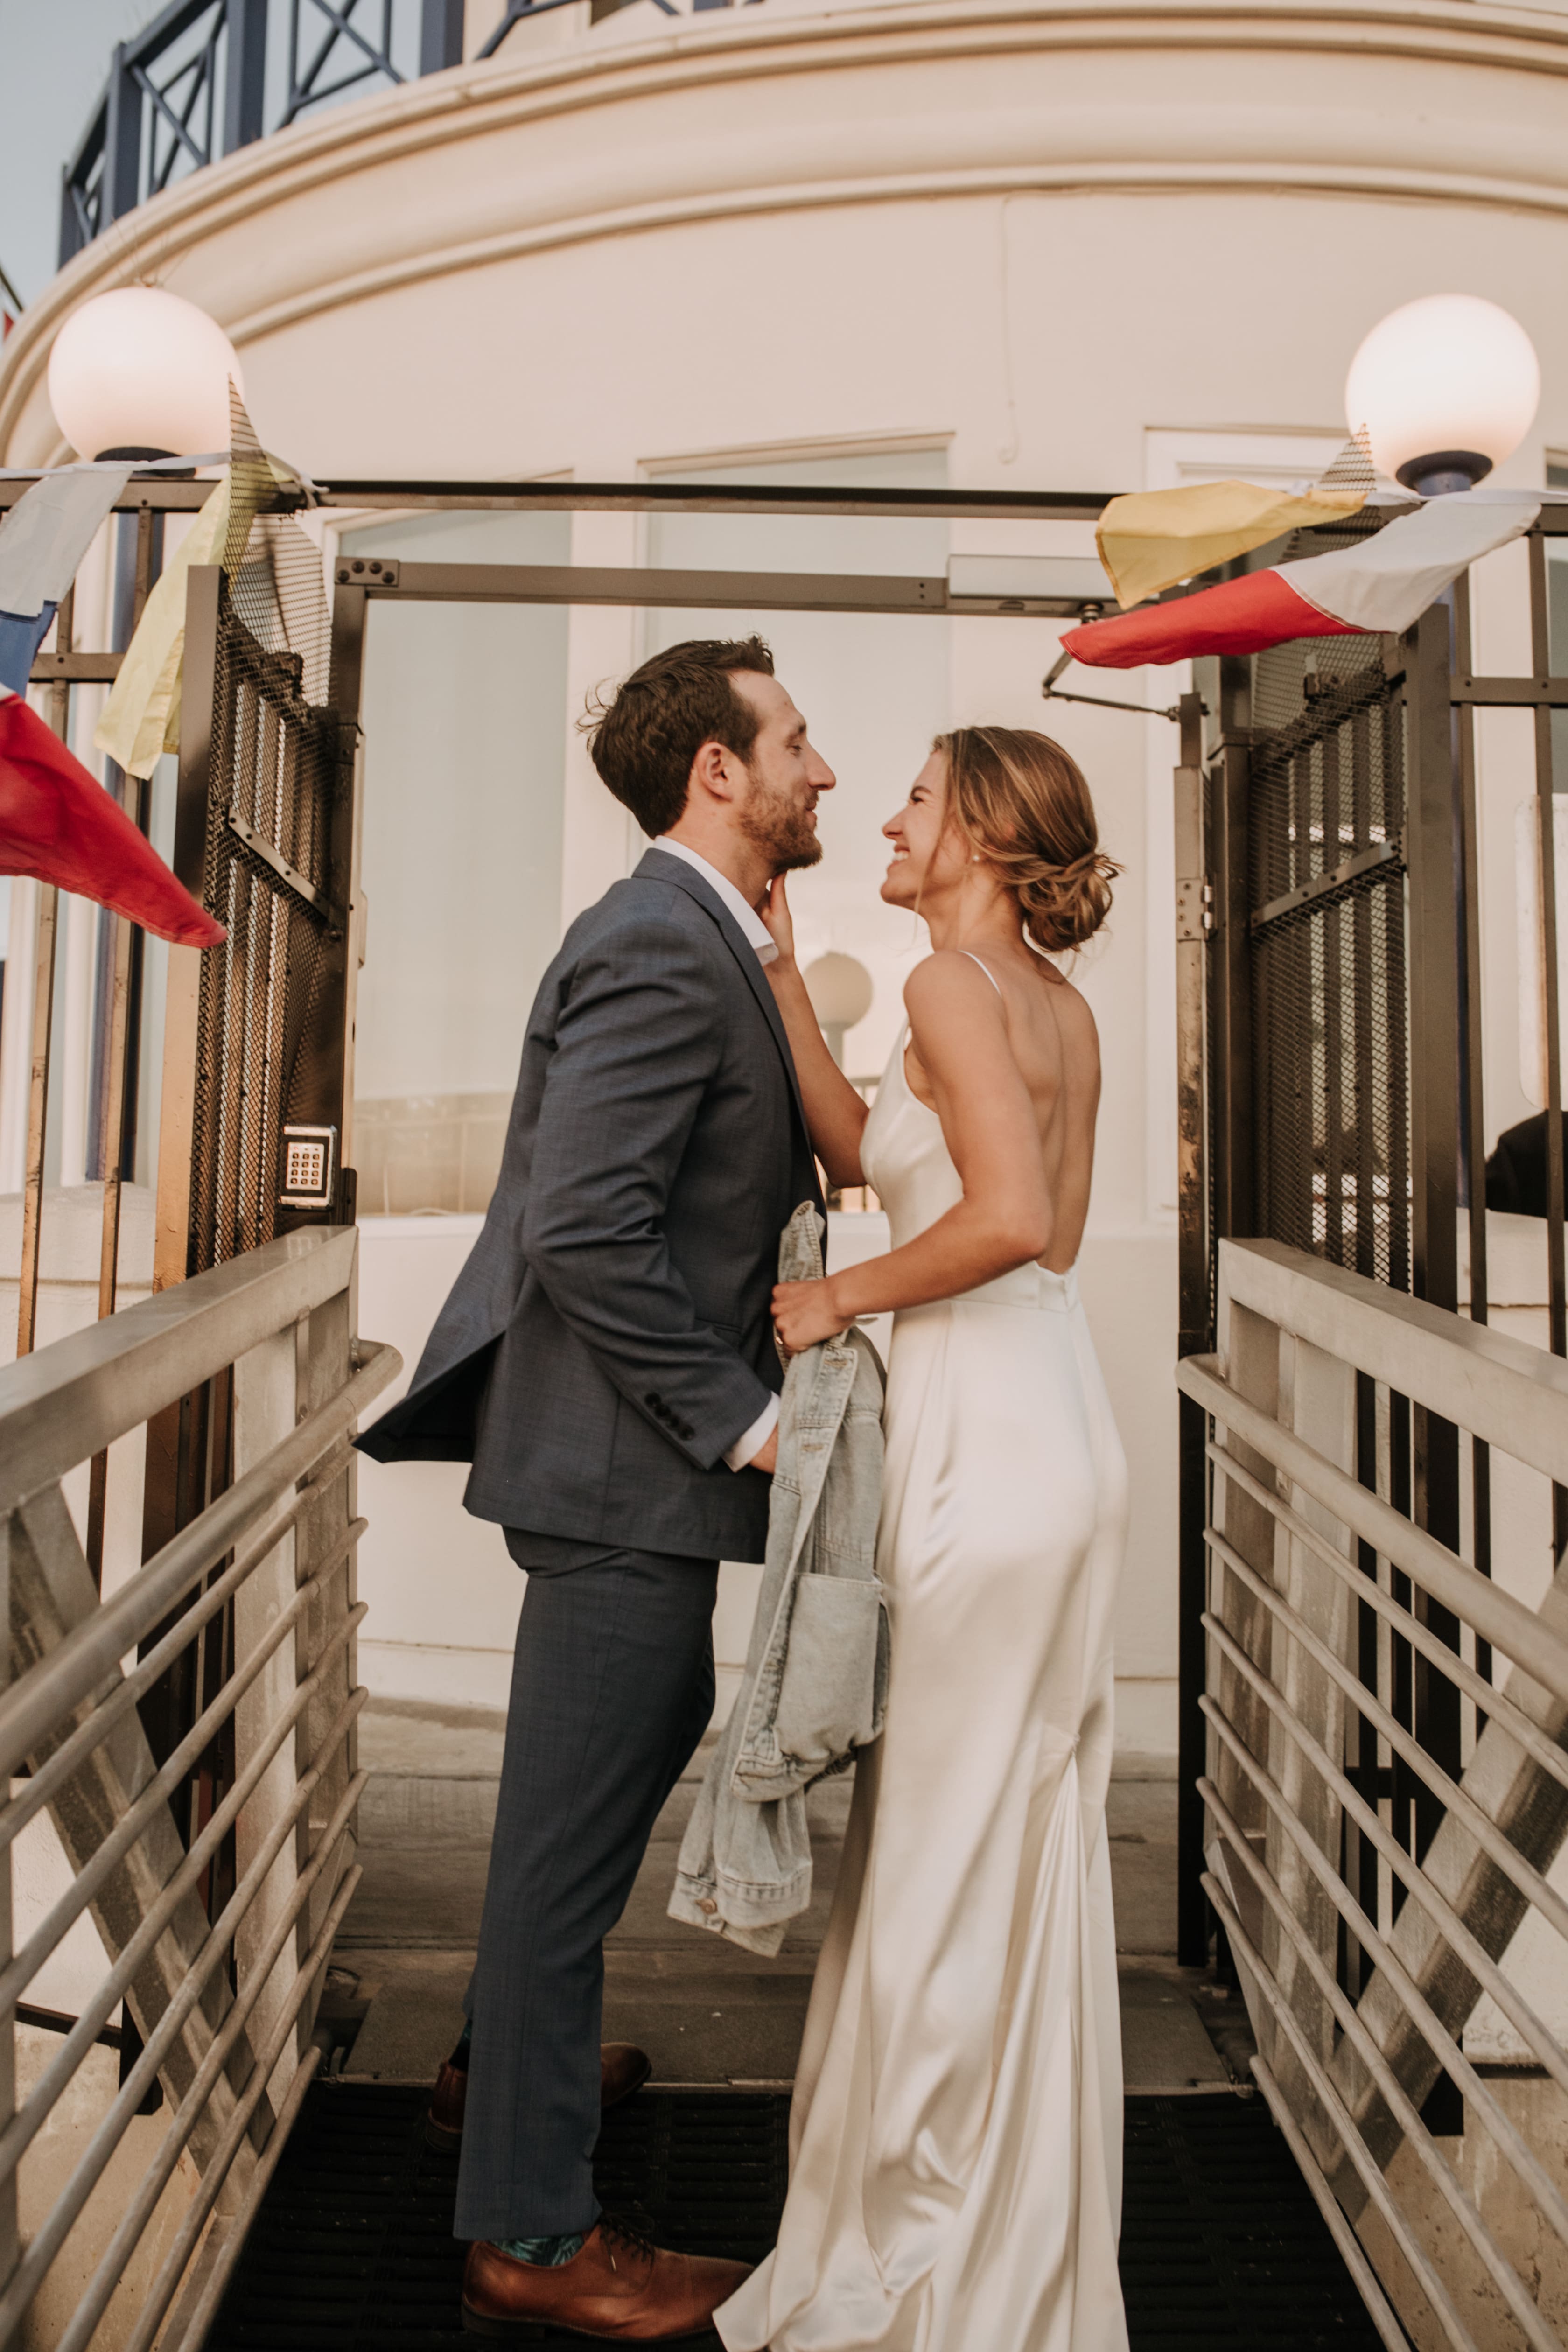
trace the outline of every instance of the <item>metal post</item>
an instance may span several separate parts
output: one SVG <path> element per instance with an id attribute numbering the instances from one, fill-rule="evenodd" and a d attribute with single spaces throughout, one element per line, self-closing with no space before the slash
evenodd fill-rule
<path id="1" fill-rule="evenodd" d="M 294 1078 L 300 1104 L 311 1106 L 304 1115 L 340 1129 L 340 1181 L 333 1214 L 343 1223 L 353 1221 L 355 1184 L 352 1161 L 353 1029 L 357 986 L 357 932 L 353 906 L 356 864 L 360 717 L 367 599 L 363 587 L 338 583 L 333 593 L 328 701 L 339 723 L 339 778 L 329 822 L 328 887 L 333 912 L 312 1007 L 309 1034 L 302 1038 Z"/>
<path id="2" fill-rule="evenodd" d="M 39 1240 L 47 1121 L 47 1102 L 52 1036 L 55 950 L 59 892 L 54 884 L 39 884 L 30 1084 L 24 1200 L 16 1353 L 19 1358 L 32 1351 L 36 1339 Z"/>
<path id="3" fill-rule="evenodd" d="M 159 1139 L 153 1277 L 154 1291 L 185 1281 L 189 1269 L 193 1129 L 196 1076 L 202 950 L 174 946 L 169 949 Z M 180 752 L 173 866 L 180 881 L 198 898 L 202 896 L 208 817 L 209 766 L 221 581 L 219 566 L 194 566 L 188 575 Z M 206 1415 L 200 1392 L 163 1409 L 147 1421 L 142 1557 L 149 1558 L 184 1523 L 192 1490 L 205 1484 L 205 1466 L 200 1461 Z"/>
<path id="4" fill-rule="evenodd" d="M 1534 711 L 1545 1053 L 1549 1346 L 1553 1355 L 1568 1354 L 1568 1297 L 1564 1264 L 1564 1159 L 1563 1124 L 1562 1039 L 1555 843 L 1552 711 L 1544 700 L 1536 701 Z M 1533 674 L 1539 681 L 1551 675 L 1550 620 L 1544 539 L 1537 530 L 1529 539 Z M 1568 1540 L 1568 1488 L 1553 1485 L 1553 1556 L 1560 1558 Z"/>
<path id="5" fill-rule="evenodd" d="M 1460 702 L 1454 710 L 1458 773 L 1462 911 L 1461 955 L 1466 982 L 1461 1044 L 1468 1194 L 1468 1306 L 1471 1323 L 1484 1325 L 1489 1319 L 1488 1232 L 1485 1191 L 1486 1128 L 1485 1123 L 1483 982 L 1479 893 L 1479 853 L 1474 706 Z M 1471 1436 L 1472 1562 L 1482 1575 L 1491 1575 L 1490 1447 L 1483 1438 Z M 1468 572 L 1461 575 L 1453 591 L 1455 672 L 1468 676 L 1471 665 L 1471 618 Z M 1483 1637 L 1477 1637 L 1477 1670 L 1490 1678 L 1491 1649 Z"/>
<path id="6" fill-rule="evenodd" d="M 84 248 L 85 239 L 79 208 L 75 171 L 71 165 L 62 167 L 60 177 L 60 204 L 58 267 L 61 268 Z"/>
<path id="7" fill-rule="evenodd" d="M 108 86 L 100 228 L 136 208 L 141 195 L 142 93 L 130 61 L 131 44 L 120 43 L 112 52 Z M 97 452 L 82 452 L 85 457 L 96 457 Z"/>
<path id="8" fill-rule="evenodd" d="M 1409 887 L 1409 960 L 1414 1290 L 1434 1305 L 1457 1313 L 1462 981 L 1455 873 L 1457 777 L 1451 697 L 1452 616 L 1448 605 L 1436 604 L 1405 635 L 1406 730 L 1406 860 Z M 1455 1424 L 1417 1404 L 1412 1412 L 1416 1522 L 1455 1551 L 1460 1549 L 1459 1446 Z M 1461 1713 L 1459 1687 L 1419 1653 L 1412 1663 L 1415 1730 L 1423 1748 L 1456 1780 L 1461 1770 Z M 1442 1822 L 1444 1807 L 1419 1777 L 1413 1787 L 1415 1858 L 1424 1856 Z M 1459 1648 L 1458 1619 L 1417 1591 L 1415 1613 L 1449 1648 Z"/>
<path id="9" fill-rule="evenodd" d="M 102 1207 L 98 1314 L 100 1319 L 113 1313 L 116 1302 L 118 1252 L 121 1213 L 134 928 L 126 918 L 105 911 L 103 919 L 113 930 L 112 980 L 107 1038 L 100 1153 Z M 108 1453 L 106 1449 L 94 1456 L 90 1465 L 86 1554 L 95 1582 L 101 1587 L 103 1548 L 107 1499 Z M 133 636 L 152 588 L 157 540 L 153 511 L 144 506 L 138 511 L 133 594 L 128 636 Z"/>
<path id="10" fill-rule="evenodd" d="M 1447 605 L 1430 607 L 1404 640 L 1406 665 L 1407 862 L 1410 896 L 1410 1008 L 1414 1280 L 1415 1294 L 1453 1312 L 1458 1307 L 1457 1213 L 1458 1208 L 1460 984 L 1455 907 L 1455 779 L 1449 683 L 1451 620 Z"/>
<path id="11" fill-rule="evenodd" d="M 1255 1200 L 1249 840 L 1251 712 L 1250 662 L 1227 656 L 1217 664 L 1215 726 L 1210 744 L 1214 949 L 1214 1087 L 1215 1104 L 1214 1236 L 1218 1238 L 1248 1235 L 1254 1231 Z"/>
<path id="12" fill-rule="evenodd" d="M 1210 920 L 1203 804 L 1202 699 L 1188 692 L 1179 702 L 1181 762 L 1174 774 L 1177 1057 L 1178 1072 L 1179 1355 L 1207 1351 L 1213 1345 L 1207 1190 L 1207 1108 L 1205 1091 L 1205 969 Z M 1197 1784 L 1207 1769 L 1206 1730 L 1201 1702 L 1206 1681 L 1206 1643 L 1201 1622 L 1206 1600 L 1207 1415 L 1195 1402 L 1182 1394 L 1179 1410 L 1179 1556 L 1178 1960 L 1200 1968 L 1207 1959 L 1208 1905 L 1201 1883 L 1205 1866 L 1205 1809 Z"/>
<path id="13" fill-rule="evenodd" d="M 268 0 L 226 0 L 227 50 L 224 92 L 221 152 L 226 155 L 263 136 L 268 34 Z"/>
<path id="14" fill-rule="evenodd" d="M 427 75 L 463 62 L 465 0 L 421 0 L 420 75 Z"/>
<path id="15" fill-rule="evenodd" d="M 20 1263 L 16 1356 L 30 1354 L 36 1343 L 42 1193 L 47 1136 L 47 1096 L 51 1057 L 55 953 L 58 908 L 58 887 L 39 882 L 28 1117 Z M 68 679 L 56 679 L 50 692 L 50 725 L 63 741 L 68 738 L 70 695 Z M 56 649 L 64 655 L 73 650 L 74 588 L 62 599 L 56 620 Z"/>

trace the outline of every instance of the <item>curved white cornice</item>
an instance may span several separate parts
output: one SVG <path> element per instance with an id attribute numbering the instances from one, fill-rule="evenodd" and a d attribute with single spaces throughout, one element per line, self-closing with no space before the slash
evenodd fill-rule
<path id="1" fill-rule="evenodd" d="M 85 295 L 150 275 L 189 291 L 242 346 L 310 315 L 421 280 L 568 243 L 739 214 L 1023 190 L 1301 191 L 1568 214 L 1568 17 L 1463 0 L 1386 0 L 1373 7 L 1253 0 L 1247 5 L 1070 5 L 1068 0 L 927 0 L 832 10 L 778 0 L 768 7 L 685 21 L 650 39 L 591 36 L 546 53 L 460 68 L 321 115 L 189 177 L 86 249 L 22 317 L 0 368 L 0 451 L 30 408 L 26 439 L 37 442 L 39 383 L 58 324 Z"/>

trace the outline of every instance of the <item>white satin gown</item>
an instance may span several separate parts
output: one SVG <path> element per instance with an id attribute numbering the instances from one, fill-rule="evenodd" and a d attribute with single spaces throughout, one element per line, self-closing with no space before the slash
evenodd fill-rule
<path id="1" fill-rule="evenodd" d="M 1072 1273 L 1029 1266 L 952 1300 L 900 1312 L 890 1349 L 879 1565 L 892 1612 L 891 1679 L 884 1737 L 860 1761 L 832 1918 L 814 1985 L 792 2110 L 792 2179 L 777 2248 L 717 2315 L 716 2328 L 731 2352 L 1127 2352 L 1117 2264 L 1122 2130 L 1119 2008 L 1105 1807 L 1112 1738 L 1112 1622 L 1126 1522 L 1127 1470 Z M 937 1118 L 909 1088 L 900 1037 L 866 1126 L 862 1160 L 900 1246 L 931 1225 L 963 1192 Z"/>

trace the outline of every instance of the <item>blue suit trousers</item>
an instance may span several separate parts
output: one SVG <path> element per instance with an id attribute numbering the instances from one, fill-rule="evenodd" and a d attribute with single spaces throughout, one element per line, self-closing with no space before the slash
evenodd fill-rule
<path id="1" fill-rule="evenodd" d="M 623 1914 L 658 1812 L 710 1725 L 715 1689 L 711 1632 L 716 1560 L 591 1544 L 508 1528 L 509 1550 L 529 1578 L 519 1625 L 505 1748 L 476 1969 L 468 1999 L 473 2034 L 455 2226 L 458 2239 L 494 2241 L 587 2231 L 597 2216 L 591 2166 L 599 2128 L 603 1939 Z"/>

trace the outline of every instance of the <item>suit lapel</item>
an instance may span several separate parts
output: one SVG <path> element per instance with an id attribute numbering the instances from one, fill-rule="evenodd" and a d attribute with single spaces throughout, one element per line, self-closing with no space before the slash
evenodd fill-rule
<path id="1" fill-rule="evenodd" d="M 784 1026 L 758 955 L 714 890 L 684 861 L 650 847 L 637 869 L 637 875 L 672 883 L 686 891 L 714 920 L 770 1026 L 782 1059 L 801 1129 L 809 1146 L 810 1138 L 797 1076 Z"/>

